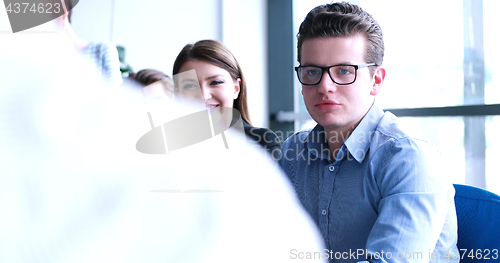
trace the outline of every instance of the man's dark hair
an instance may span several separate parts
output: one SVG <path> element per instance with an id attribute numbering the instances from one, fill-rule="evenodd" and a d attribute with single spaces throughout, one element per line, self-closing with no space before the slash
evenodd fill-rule
<path id="1" fill-rule="evenodd" d="M 377 22 L 373 17 L 358 6 L 347 2 L 341 2 L 339 3 L 325 4 L 312 9 L 301 24 L 297 36 L 298 62 L 301 63 L 301 51 L 304 40 L 308 39 L 328 37 L 345 37 L 360 34 L 366 39 L 366 44 L 364 57 L 367 63 L 375 63 L 382 66 L 384 53 L 384 45 L 382 32 L 381 28 Z M 374 67 L 369 68 L 373 74 L 375 69 Z"/>

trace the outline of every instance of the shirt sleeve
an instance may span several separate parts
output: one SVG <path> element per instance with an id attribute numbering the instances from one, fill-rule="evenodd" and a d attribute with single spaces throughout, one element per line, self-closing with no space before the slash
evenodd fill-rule
<path id="1" fill-rule="evenodd" d="M 116 86 L 122 83 L 122 79 L 121 75 L 119 58 L 117 49 L 112 43 L 108 42 L 103 42 L 101 45 L 101 56 L 100 61 L 102 68 L 102 75 L 111 85 Z"/>
<path id="2" fill-rule="evenodd" d="M 401 138 L 390 142 L 379 148 L 374 156 L 378 156 L 375 162 L 371 161 L 373 171 L 382 197 L 378 205 L 378 217 L 368 237 L 366 248 L 367 255 L 373 255 L 369 262 L 427 262 L 438 254 L 443 258 L 456 247 L 456 218 L 454 200 L 454 189 L 452 184 L 448 182 L 440 154 L 435 147 L 426 142 L 409 138 Z"/>

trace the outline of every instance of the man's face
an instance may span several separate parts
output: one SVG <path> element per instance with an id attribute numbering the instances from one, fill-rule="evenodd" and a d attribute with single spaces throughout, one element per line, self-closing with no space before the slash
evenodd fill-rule
<path id="1" fill-rule="evenodd" d="M 380 88 L 383 82 L 385 75 L 384 69 L 379 67 L 372 78 L 368 67 L 357 69 L 357 77 L 354 83 L 346 85 L 340 85 L 333 82 L 327 72 L 322 75 L 321 82 L 315 85 L 302 85 L 302 93 L 307 110 L 313 119 L 328 131 L 334 130 L 341 131 L 348 131 L 353 129 L 359 123 L 371 106 L 374 99 L 374 95 L 378 94 Z M 365 52 L 365 38 L 360 35 L 345 37 L 332 37 L 308 39 L 303 42 L 301 53 L 301 66 L 309 66 L 313 65 L 326 67 L 339 64 L 349 64 L 358 65 L 372 62 L 363 59 Z"/>

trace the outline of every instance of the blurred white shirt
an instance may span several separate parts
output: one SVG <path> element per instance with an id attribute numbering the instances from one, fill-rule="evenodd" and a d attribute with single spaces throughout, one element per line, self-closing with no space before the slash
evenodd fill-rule
<path id="1" fill-rule="evenodd" d="M 142 101 L 134 92 L 103 86 L 90 68 L 55 34 L 24 34 L 3 34 L 0 43 L 0 208 L 0 262 L 22 262 L 266 262 L 301 261 L 292 255 L 292 251 L 319 252 L 323 249 L 322 240 L 315 226 L 297 201 L 292 188 L 275 164 L 254 148 L 236 147 L 224 148 L 216 136 L 208 141 L 162 155 L 142 154 L 135 149 L 137 140 L 152 128 Z M 176 117 L 183 109 L 190 110 L 185 105 L 165 104 L 166 116 L 155 125 Z M 238 131 L 226 131 L 229 137 L 239 137 Z"/>

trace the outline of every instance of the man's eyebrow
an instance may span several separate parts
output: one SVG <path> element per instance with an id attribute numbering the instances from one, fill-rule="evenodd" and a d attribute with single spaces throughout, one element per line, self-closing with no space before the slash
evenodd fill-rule
<path id="1" fill-rule="evenodd" d="M 328 66 L 344 65 L 355 65 L 358 63 L 346 62 L 342 62 L 334 64 L 332 64 Z M 311 63 L 304 63 L 299 65 L 303 66 L 319 66 L 319 65 Z"/>

